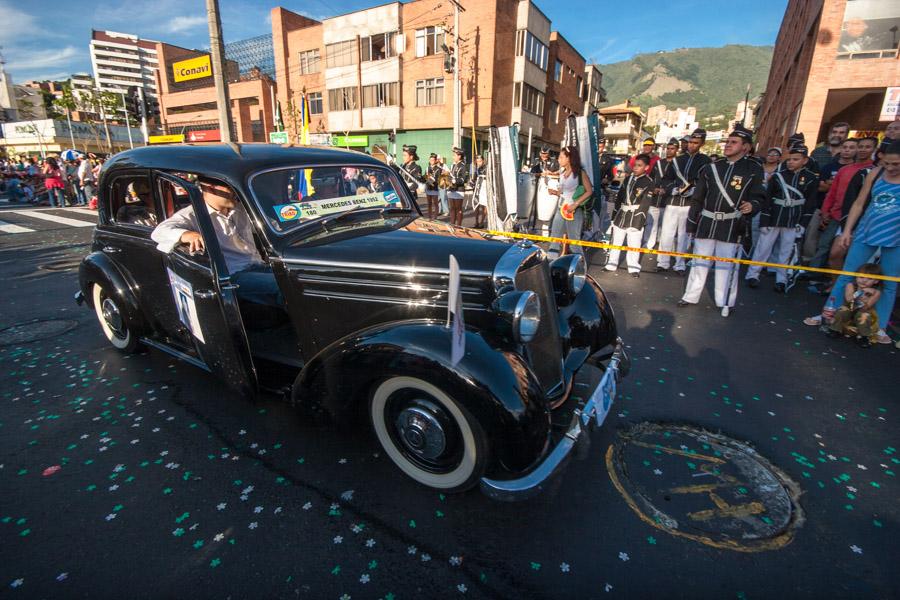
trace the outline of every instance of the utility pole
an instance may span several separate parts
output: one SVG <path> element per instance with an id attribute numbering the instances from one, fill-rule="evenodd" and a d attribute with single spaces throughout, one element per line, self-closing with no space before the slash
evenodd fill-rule
<path id="1" fill-rule="evenodd" d="M 224 70 L 225 63 L 224 48 L 222 43 L 221 22 L 218 7 L 218 0 L 206 0 L 210 41 L 210 49 L 216 92 L 221 140 L 226 143 L 235 141 L 232 126 L 230 100 Z"/>
<path id="2" fill-rule="evenodd" d="M 141 123 L 140 127 L 145 146 L 148 145 L 149 133 L 147 118 L 147 106 L 144 94 L 143 85 L 137 87 L 138 90 L 140 106 Z"/>
<path id="3" fill-rule="evenodd" d="M 128 104 L 127 106 L 125 91 L 121 91 L 122 100 L 123 104 L 123 111 L 125 114 L 126 126 L 127 130 L 130 149 L 133 149 L 134 147 L 128 110 Z"/>
<path id="4" fill-rule="evenodd" d="M 459 147 L 461 143 L 461 89 L 459 73 L 460 61 L 460 48 L 459 44 L 460 36 L 460 11 L 466 11 L 457 0 L 449 0 L 454 6 L 454 56 L 455 60 L 454 65 L 454 85 L 453 142 L 454 147 Z"/>
<path id="5" fill-rule="evenodd" d="M 97 87 L 97 91 L 98 103 L 104 127 L 107 143 L 108 152 L 112 155 L 112 144 L 110 132 L 106 114 L 105 98 L 98 82 Z"/>

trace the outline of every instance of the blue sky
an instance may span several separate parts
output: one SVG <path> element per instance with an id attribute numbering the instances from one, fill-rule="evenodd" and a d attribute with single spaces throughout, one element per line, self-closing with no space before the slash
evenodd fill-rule
<path id="1" fill-rule="evenodd" d="M 730 43 L 773 44 L 788 0 L 695 0 L 628 2 L 605 0 L 570 0 L 566 3 L 538 0 L 538 4 L 560 32 L 591 62 L 610 63 L 625 60 L 638 53 L 682 47 L 719 46 Z M 88 49 L 91 28 L 123 32 L 193 48 L 205 47 L 209 44 L 204 0 L 152 0 L 146 3 L 127 0 L 76 0 L 45 2 L 0 0 L 0 43 L 8 71 L 17 83 L 31 79 L 63 79 L 73 72 L 90 72 Z M 269 11 L 279 0 L 220 0 L 225 41 L 234 41 L 271 32 Z M 280 5 L 315 18 L 324 18 L 383 3 L 379 0 L 281 0 Z M 464 5 L 479 0 L 461 0 Z"/>

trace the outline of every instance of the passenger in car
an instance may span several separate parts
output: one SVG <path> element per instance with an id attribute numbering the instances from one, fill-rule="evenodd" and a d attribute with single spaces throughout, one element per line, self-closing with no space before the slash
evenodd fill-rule
<path id="1" fill-rule="evenodd" d="M 283 306 L 283 297 L 272 272 L 257 250 L 253 236 L 253 227 L 245 210 L 237 201 L 232 191 L 226 184 L 200 176 L 197 182 L 201 191 L 220 247 L 233 282 L 238 286 L 237 295 L 248 302 L 276 306 Z M 193 207 L 189 206 L 180 210 L 158 225 L 151 234 L 159 250 L 168 254 L 181 244 L 187 245 L 190 253 L 205 252 L 205 246 Z"/>
<path id="2" fill-rule="evenodd" d="M 156 227 L 157 223 L 156 215 L 148 209 L 145 198 L 149 198 L 149 190 L 138 182 L 132 182 L 127 185 L 125 197 L 122 204 L 116 212 L 115 221 L 121 224 L 131 224 L 152 227 Z"/>

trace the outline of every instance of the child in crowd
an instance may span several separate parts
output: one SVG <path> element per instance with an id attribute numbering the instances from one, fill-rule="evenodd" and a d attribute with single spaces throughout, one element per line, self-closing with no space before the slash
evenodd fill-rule
<path id="1" fill-rule="evenodd" d="M 874 308 L 881 294 L 881 280 L 862 276 L 857 276 L 855 281 L 846 285 L 844 293 L 844 304 L 835 312 L 833 321 L 828 332 L 829 337 L 837 338 L 845 335 L 849 336 L 855 334 L 856 343 L 861 347 L 866 348 L 870 347 L 872 341 L 878 330 L 878 317 Z M 877 264 L 866 263 L 856 271 L 862 274 L 875 275 L 882 275 L 882 270 Z"/>
<path id="2" fill-rule="evenodd" d="M 629 247 L 640 248 L 655 185 L 652 179 L 647 175 L 651 161 L 650 155 L 638 154 L 635 158 L 631 173 L 623 182 L 615 201 L 615 210 L 612 220 L 612 244 L 618 246 L 625 244 Z M 639 252 L 628 251 L 626 257 L 627 268 L 633 277 L 639 277 L 641 269 Z M 618 268 L 620 253 L 619 249 L 610 249 L 605 267 L 606 271 L 614 271 Z"/>

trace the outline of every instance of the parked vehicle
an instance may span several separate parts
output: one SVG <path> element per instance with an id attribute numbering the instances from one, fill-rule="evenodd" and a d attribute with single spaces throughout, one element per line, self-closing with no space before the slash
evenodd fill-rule
<path id="1" fill-rule="evenodd" d="M 109 342 L 122 352 L 134 352 L 142 345 L 161 350 L 206 370 L 243 396 L 288 385 L 292 401 L 345 419 L 362 409 L 387 455 L 408 477 L 440 491 L 462 491 L 477 485 L 493 498 L 522 498 L 539 491 L 609 411 L 618 379 L 629 366 L 610 305 L 579 254 L 548 261 L 542 248 L 424 219 L 408 189 L 392 169 L 363 154 L 326 148 L 223 144 L 147 147 L 116 154 L 106 165 L 99 180 L 99 217 L 91 252 L 81 264 L 78 300 L 92 307 Z M 227 184 L 251 219 L 256 245 L 283 293 L 283 307 L 264 306 L 241 299 L 218 242 L 196 177 Z M 189 205 L 195 213 L 207 252 L 191 255 L 184 246 L 163 254 L 149 236 L 157 224 Z M 450 254 L 458 260 L 463 308 L 465 354 L 456 365 L 451 359 L 451 332 L 447 321 Z M 363 184 L 371 173 L 379 183 L 371 193 Z"/>

